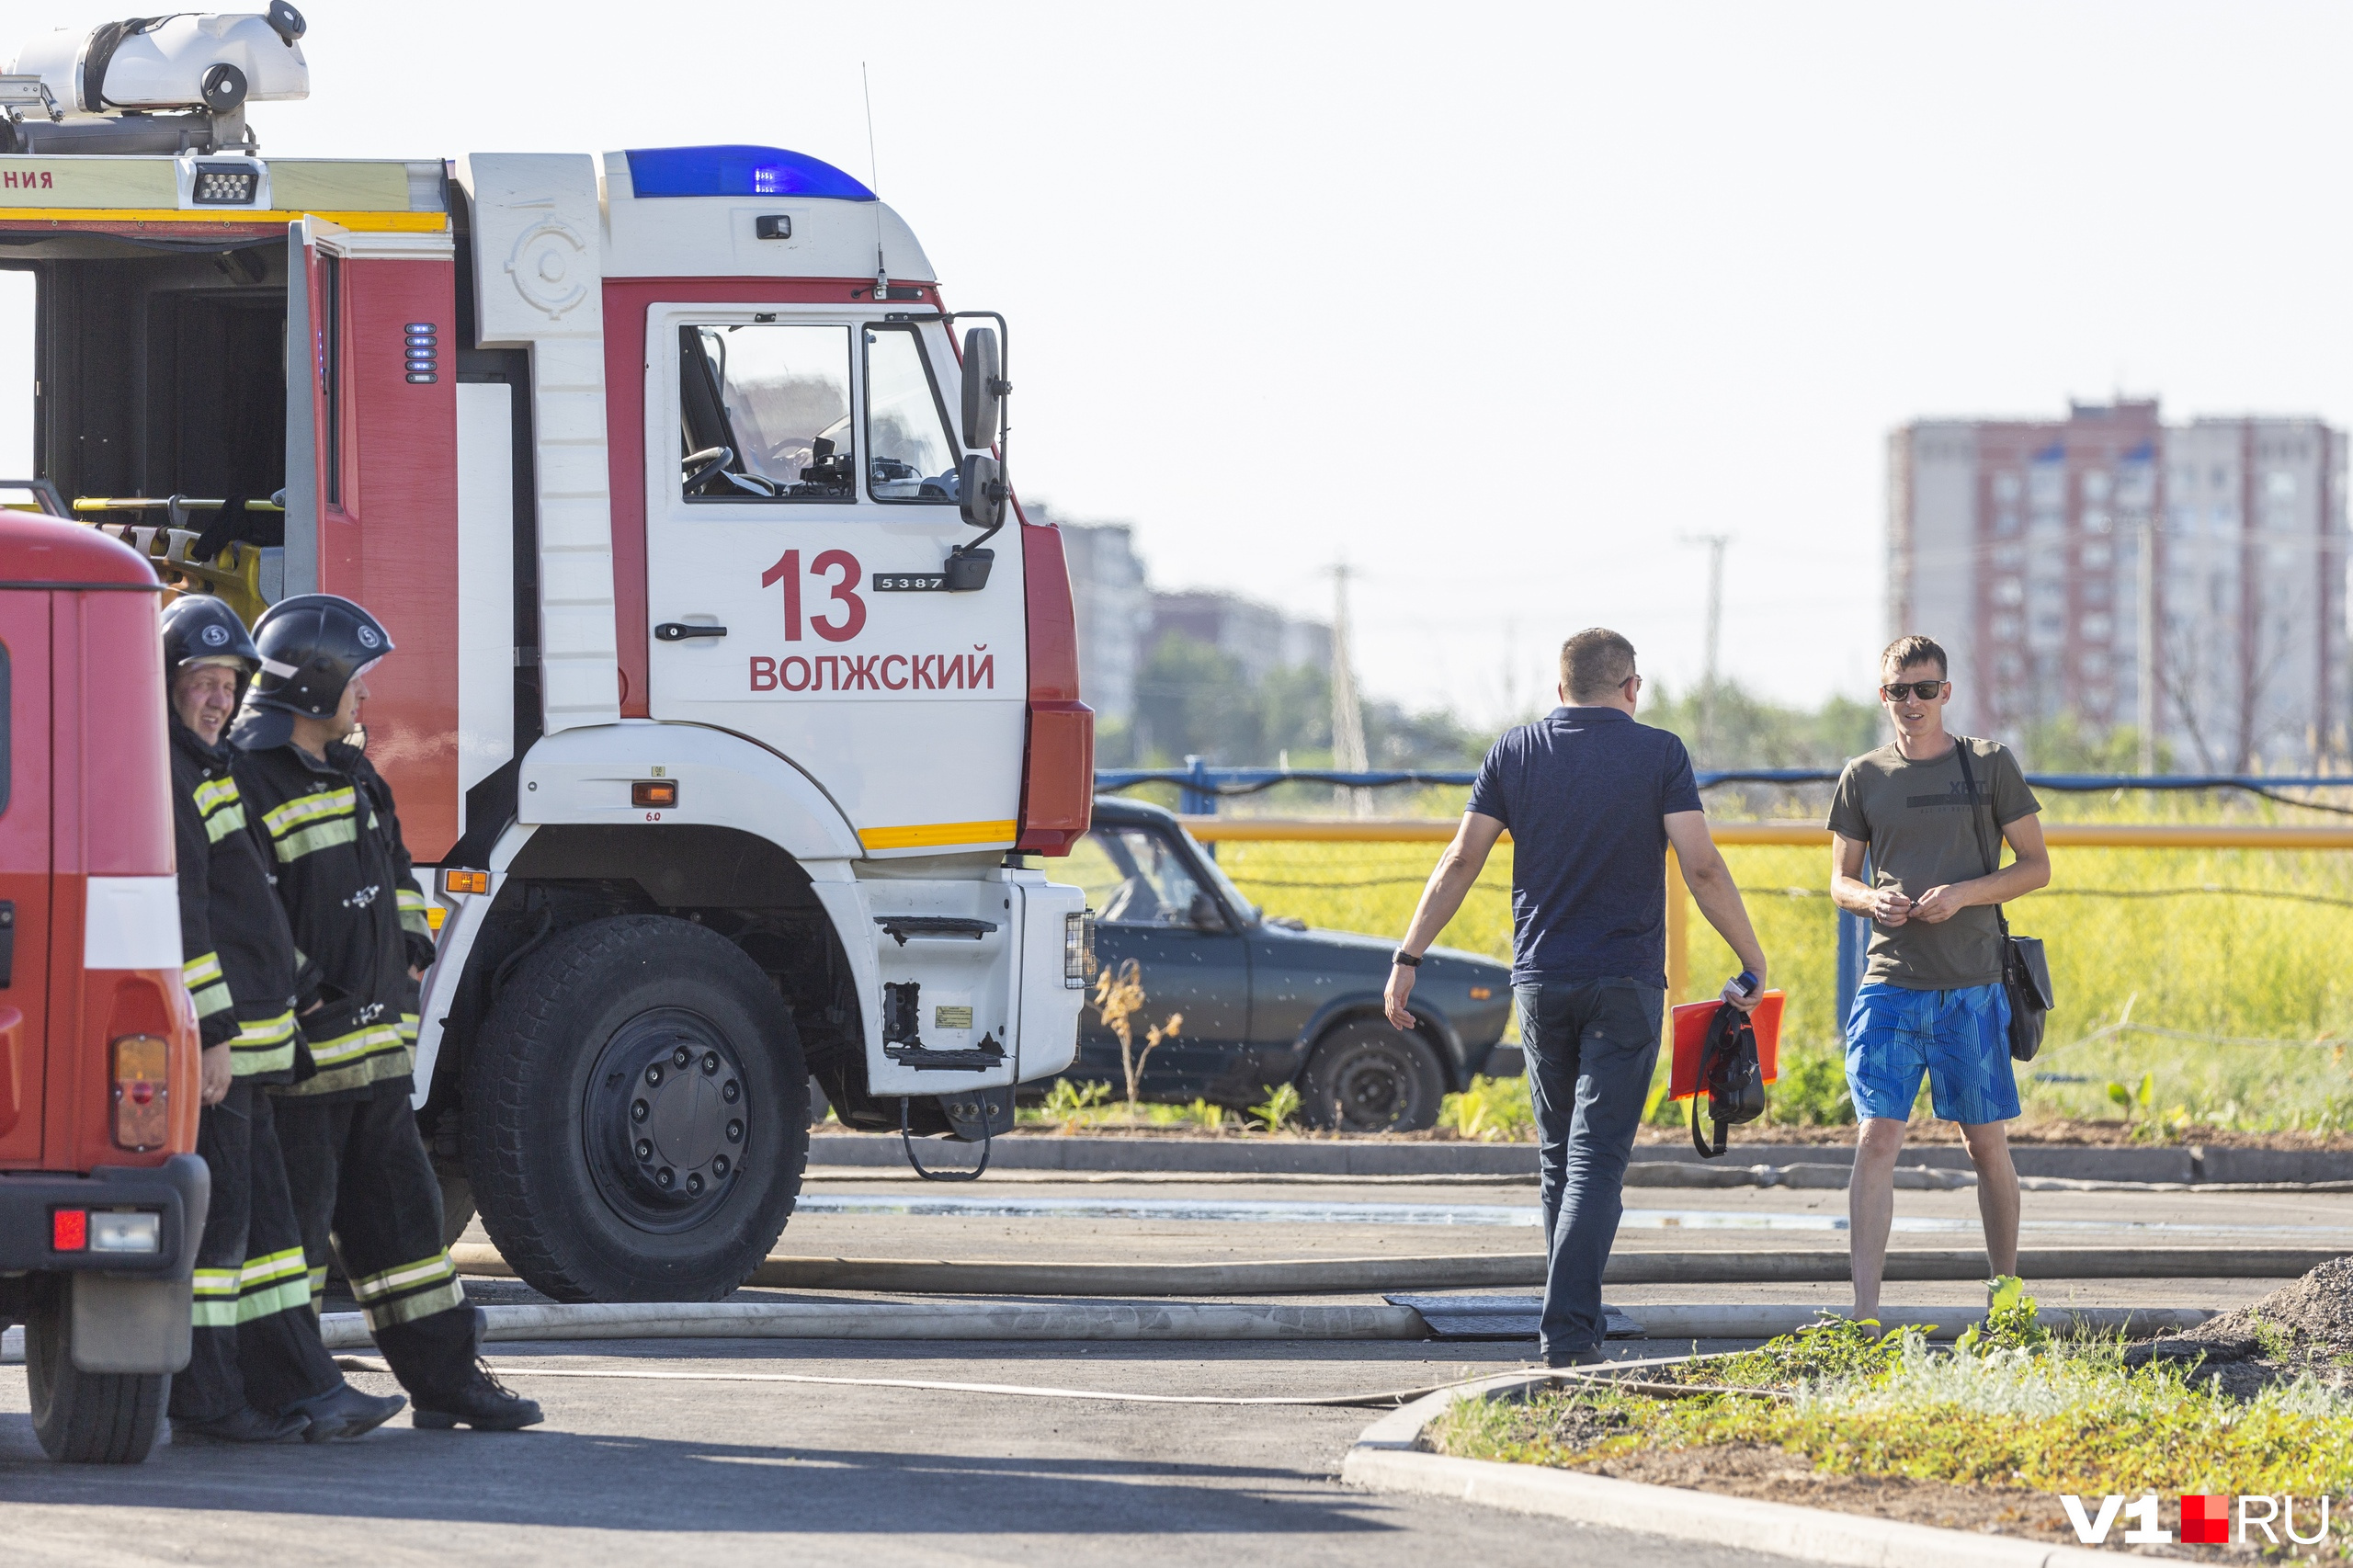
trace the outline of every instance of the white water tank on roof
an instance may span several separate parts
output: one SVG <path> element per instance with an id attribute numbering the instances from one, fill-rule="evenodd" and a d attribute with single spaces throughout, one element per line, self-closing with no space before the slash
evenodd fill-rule
<path id="1" fill-rule="evenodd" d="M 38 38 L 21 50 L 9 74 L 40 76 L 55 102 L 71 116 L 90 116 L 112 110 L 210 109 L 224 113 L 246 102 L 299 100 L 308 97 L 308 67 L 298 42 L 304 27 L 293 6 L 280 4 L 268 14 L 183 14 L 153 19 L 142 28 L 116 22 L 91 30 L 63 29 Z"/>

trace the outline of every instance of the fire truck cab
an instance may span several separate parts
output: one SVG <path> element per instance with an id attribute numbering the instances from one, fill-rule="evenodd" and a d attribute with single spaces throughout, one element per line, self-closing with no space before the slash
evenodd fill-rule
<path id="1" fill-rule="evenodd" d="M 560 1300 L 701 1299 L 727 1292 L 755 1267 L 790 1214 L 806 1156 L 810 1074 L 849 1125 L 979 1141 L 1011 1125 L 1014 1088 L 1071 1062 L 1092 941 L 1081 892 L 1050 881 L 1033 858 L 1065 854 L 1088 824 L 1093 727 L 1078 694 L 1073 607 L 1058 534 L 1021 520 L 1003 481 L 1006 331 L 1001 319 L 949 313 L 913 231 L 858 181 L 812 156 L 756 145 L 360 162 L 263 156 L 214 65 L 297 97 L 301 19 L 281 2 L 266 17 L 186 17 L 28 51 L 0 85 L 0 264 L 37 279 L 37 467 L 67 514 L 124 538 L 181 590 L 219 593 L 250 618 L 280 596 L 324 590 L 367 605 L 398 645 L 369 676 L 368 754 L 391 782 L 438 937 L 415 1026 L 416 1103 L 457 1228 L 470 1204 L 520 1276 Z M 126 110 L 108 84 L 136 80 L 147 96 Z"/>

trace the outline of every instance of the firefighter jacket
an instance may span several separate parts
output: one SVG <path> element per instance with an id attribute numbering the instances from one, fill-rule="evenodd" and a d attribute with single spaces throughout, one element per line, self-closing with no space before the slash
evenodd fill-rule
<path id="1" fill-rule="evenodd" d="M 341 1095 L 409 1078 L 413 1071 L 418 988 L 408 971 L 432 961 L 433 945 L 387 785 L 357 746 L 332 744 L 322 761 L 290 743 L 239 755 L 234 772 L 249 817 L 257 820 L 274 862 L 277 892 L 301 949 L 318 969 L 320 1006 L 301 1018 L 317 1074 L 284 1092 L 299 1095 Z"/>
<path id="2" fill-rule="evenodd" d="M 295 1017 L 298 993 L 304 989 L 301 958 L 273 888 L 267 845 L 251 824 L 233 770 L 233 748 L 206 744 L 175 716 L 171 719 L 173 802 L 185 979 L 196 1007 L 203 1046 L 230 1043 L 233 1074 L 258 1083 L 283 1084 L 296 1077 L 301 1050 Z"/>

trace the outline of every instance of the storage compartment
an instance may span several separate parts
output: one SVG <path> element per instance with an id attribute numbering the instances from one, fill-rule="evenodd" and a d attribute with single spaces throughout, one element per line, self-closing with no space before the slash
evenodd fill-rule
<path id="1" fill-rule="evenodd" d="M 287 314 L 285 244 L 254 242 L 202 251 L 150 248 L 108 236 L 83 236 L 8 245 L 4 267 L 32 271 L 37 279 L 35 462 L 68 499 L 244 495 L 264 501 L 285 484 L 286 430 L 285 339 Z M 122 520 L 162 522 L 161 514 Z"/>

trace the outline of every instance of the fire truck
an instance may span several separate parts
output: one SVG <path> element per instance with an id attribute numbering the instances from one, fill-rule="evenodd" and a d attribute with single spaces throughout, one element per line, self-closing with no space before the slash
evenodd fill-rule
<path id="1" fill-rule="evenodd" d="M 1083 894 L 1044 874 L 1089 824 L 1093 718 L 1079 698 L 1073 607 L 1059 535 L 1021 517 L 1004 476 L 1008 334 L 995 314 L 949 312 L 914 231 L 858 180 L 813 156 L 753 144 L 404 161 L 265 156 L 246 108 L 308 93 L 301 15 L 281 0 L 267 13 L 145 18 L 36 40 L 0 83 L 0 265 L 36 280 L 36 505 L 123 539 L 178 590 L 220 594 L 249 618 L 282 596 L 328 591 L 367 605 L 397 645 L 369 676 L 368 754 L 391 782 L 438 938 L 415 1024 L 416 1108 L 457 1223 L 472 1208 L 521 1278 L 559 1300 L 704 1300 L 734 1289 L 780 1234 L 806 1165 L 810 1078 L 849 1126 L 981 1142 L 1011 1126 L 1014 1087 L 1070 1063 L 1093 946 Z"/>

